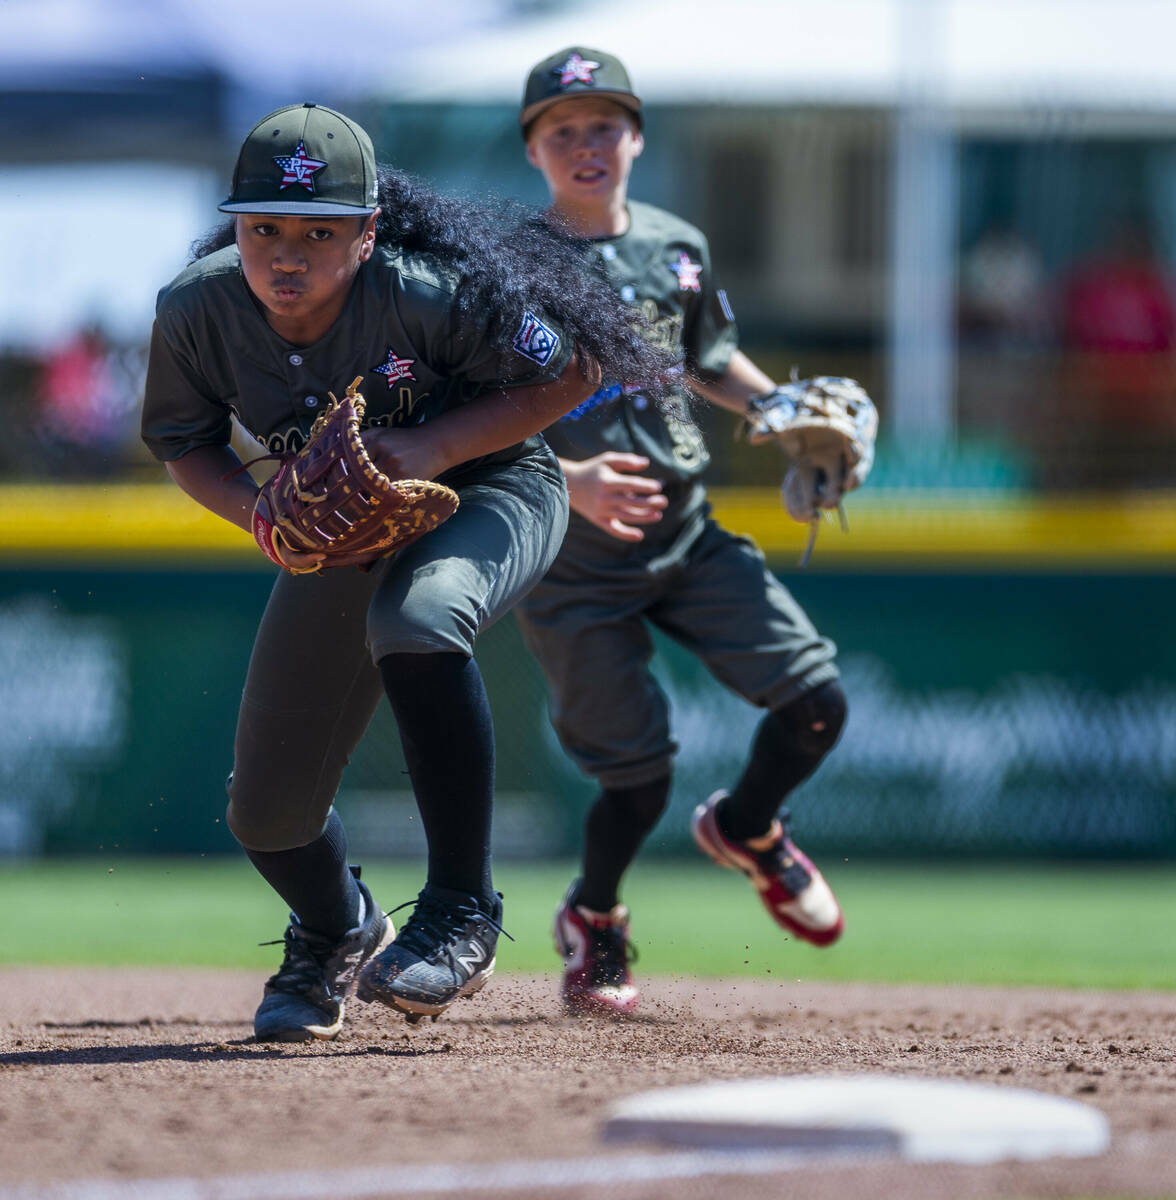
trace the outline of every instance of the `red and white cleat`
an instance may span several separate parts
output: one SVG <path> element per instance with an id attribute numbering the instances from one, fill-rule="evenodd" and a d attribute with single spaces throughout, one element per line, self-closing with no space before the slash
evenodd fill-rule
<path id="1" fill-rule="evenodd" d="M 565 965 L 562 983 L 562 997 L 566 1010 L 577 1014 L 628 1015 L 637 1008 L 639 993 L 630 976 L 629 963 L 636 955 L 629 941 L 629 916 L 627 908 L 619 904 L 608 913 L 599 913 L 569 902 L 574 884 L 555 914 L 554 935 L 556 950 L 563 957 Z"/>
<path id="2" fill-rule="evenodd" d="M 748 877 L 773 920 L 797 936 L 817 946 L 828 946 L 838 939 L 844 929 L 844 918 L 833 892 L 816 866 L 788 837 L 779 821 L 774 821 L 768 835 L 747 841 L 733 841 L 721 833 L 716 816 L 717 805 L 727 793 L 718 790 L 694 811 L 691 828 L 695 842 L 717 865 L 740 871 Z"/>

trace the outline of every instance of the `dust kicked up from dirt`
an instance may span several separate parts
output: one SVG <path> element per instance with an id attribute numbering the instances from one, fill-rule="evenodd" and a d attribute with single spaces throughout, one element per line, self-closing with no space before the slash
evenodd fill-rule
<path id="1" fill-rule="evenodd" d="M 344 1033 L 335 1042 L 280 1046 L 254 1043 L 249 1022 L 263 981 L 250 973 L 193 970 L 11 969 L 0 972 L 0 1195 L 74 1181 L 131 1181 L 361 1168 L 387 1171 L 388 1195 L 403 1196 L 420 1169 L 670 1153 L 656 1148 L 603 1144 L 601 1128 L 615 1100 L 663 1086 L 800 1073 L 873 1072 L 954 1079 L 1029 1088 L 1090 1103 L 1111 1119 L 1112 1149 L 1104 1157 L 980 1167 L 826 1162 L 757 1178 L 727 1176 L 608 1184 L 607 1194 L 620 1200 L 731 1200 L 751 1194 L 822 1200 L 954 1200 L 958 1197 L 1176 1196 L 1176 995 L 791 982 L 644 980 L 640 1015 L 623 1021 L 569 1019 L 558 1008 L 554 978 L 498 977 L 479 996 L 413 1028 L 385 1009 L 350 1002 Z M 599 1184 L 470 1190 L 462 1193 L 600 1200 Z"/>

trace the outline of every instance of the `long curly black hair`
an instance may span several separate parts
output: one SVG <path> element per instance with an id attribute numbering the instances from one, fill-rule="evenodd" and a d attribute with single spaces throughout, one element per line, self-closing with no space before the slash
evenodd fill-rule
<path id="1" fill-rule="evenodd" d="M 622 382 L 661 402 L 668 396 L 676 359 L 646 337 L 646 324 L 638 312 L 618 299 L 601 269 L 588 265 L 587 242 L 563 229 L 553 216 L 511 201 L 477 202 L 441 194 L 407 173 L 382 165 L 378 169 L 380 215 L 376 224 L 376 243 L 397 247 L 406 253 L 428 255 L 455 270 L 461 278 L 456 298 L 458 315 L 485 323 L 491 345 L 508 351 L 521 313 L 528 308 L 538 308 L 600 366 L 605 382 Z M 191 246 L 191 262 L 234 243 L 234 224 L 226 221 Z"/>

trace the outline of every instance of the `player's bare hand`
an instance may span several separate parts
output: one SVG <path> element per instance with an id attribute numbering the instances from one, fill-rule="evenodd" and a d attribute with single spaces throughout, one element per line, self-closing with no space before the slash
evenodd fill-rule
<path id="1" fill-rule="evenodd" d="M 391 479 L 434 479 L 453 464 L 445 460 L 440 450 L 438 440 L 426 425 L 410 428 L 372 428 L 363 432 L 362 437 L 369 454 L 376 466 Z"/>
<path id="2" fill-rule="evenodd" d="M 640 526 L 659 522 L 668 503 L 660 480 L 636 474 L 649 466 L 649 459 L 640 455 L 609 451 L 579 462 L 561 460 L 567 482 L 571 507 L 583 517 L 619 540 L 633 542 L 641 541 L 646 536 Z"/>

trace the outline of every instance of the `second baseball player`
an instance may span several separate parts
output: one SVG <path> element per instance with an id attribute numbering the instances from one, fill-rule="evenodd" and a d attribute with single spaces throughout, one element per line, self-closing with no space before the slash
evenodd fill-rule
<path id="1" fill-rule="evenodd" d="M 572 511 L 567 537 L 553 567 L 516 610 L 524 636 L 546 675 L 552 720 L 565 751 L 601 788 L 586 820 L 582 869 L 556 913 L 555 937 L 565 961 L 561 995 L 570 1010 L 625 1014 L 637 1007 L 639 993 L 630 973 L 629 913 L 619 898 L 621 880 L 668 803 L 675 750 L 667 701 L 649 668 L 655 627 L 697 656 L 720 682 L 765 712 L 741 776 L 727 789 L 699 799 L 691 827 L 698 846 L 717 863 L 745 873 L 772 919 L 791 935 L 822 947 L 836 941 L 843 928 L 842 910 L 822 874 L 791 840 L 785 799 L 815 770 L 837 741 L 847 715 L 832 643 L 820 634 L 750 541 L 735 536 L 713 521 L 700 476 L 710 460 L 683 386 L 671 406 L 653 404 L 642 391 L 606 378 L 605 386 L 545 431 L 567 477 Z M 551 196 L 550 214 L 586 240 L 588 259 L 651 325 L 653 338 L 680 357 L 692 391 L 740 415 L 774 382 L 739 349 L 731 305 L 712 274 L 708 243 L 700 231 L 671 213 L 628 199 L 629 173 L 644 148 L 642 105 L 621 62 L 611 54 L 581 46 L 563 49 L 534 66 L 526 81 L 520 119 L 528 161 L 542 172 Z"/>

